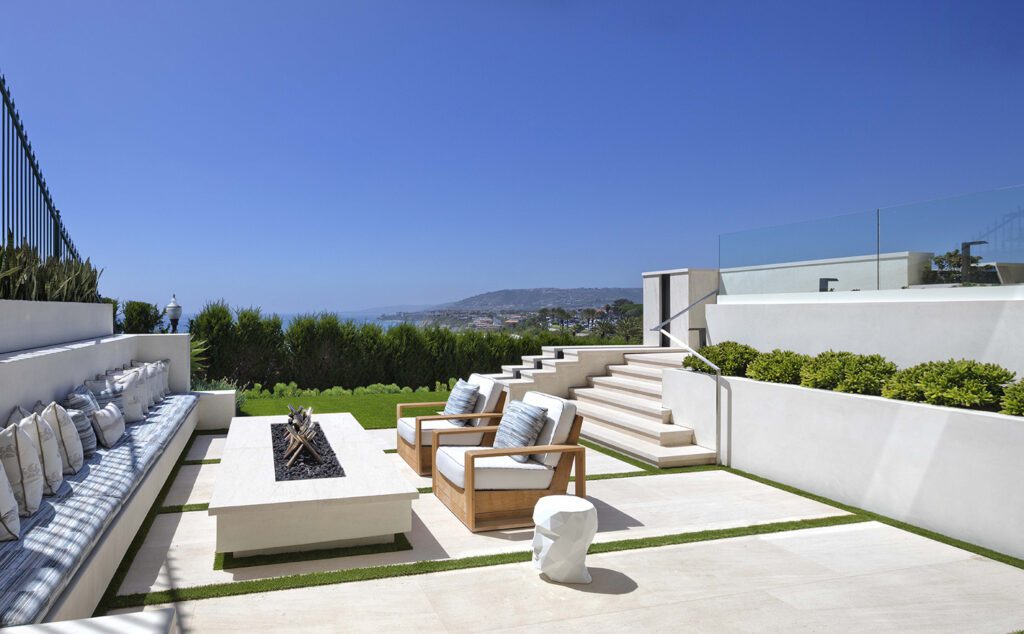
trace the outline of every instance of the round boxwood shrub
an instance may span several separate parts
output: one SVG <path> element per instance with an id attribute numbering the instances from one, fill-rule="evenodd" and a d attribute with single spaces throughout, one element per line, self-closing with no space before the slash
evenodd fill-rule
<path id="1" fill-rule="evenodd" d="M 1020 381 L 1005 388 L 1003 397 L 1001 402 L 1002 408 L 1001 413 L 1019 416 L 1024 416 L 1024 380 Z"/>
<path id="2" fill-rule="evenodd" d="M 775 349 L 770 352 L 759 354 L 747 367 L 746 376 L 757 380 L 776 383 L 799 384 L 801 380 L 801 368 L 810 360 L 810 356 L 786 350 Z"/>
<path id="3" fill-rule="evenodd" d="M 995 364 L 978 362 L 964 359 L 958 360 L 951 359 L 946 361 L 925 362 L 897 372 L 886 382 L 882 394 L 889 398 L 947 406 L 993 410 L 997 408 L 1004 395 L 1005 388 L 1014 379 L 1014 372 Z"/>
<path id="4" fill-rule="evenodd" d="M 717 344 L 704 346 L 699 353 L 721 368 L 722 375 L 730 376 L 745 376 L 748 366 L 760 353 L 754 348 L 750 346 L 731 341 L 727 341 Z M 695 356 L 691 355 L 684 358 L 683 366 L 700 372 L 713 373 L 713 369 Z"/>
<path id="5" fill-rule="evenodd" d="M 826 351 L 807 361 L 800 370 L 800 385 L 807 387 L 859 394 L 878 395 L 882 393 L 883 386 L 888 379 L 897 372 L 897 366 L 880 355 L 863 355 L 841 351 Z"/>

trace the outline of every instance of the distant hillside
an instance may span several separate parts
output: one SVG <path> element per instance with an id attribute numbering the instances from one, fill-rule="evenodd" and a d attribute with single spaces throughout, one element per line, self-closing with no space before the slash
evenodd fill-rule
<path id="1" fill-rule="evenodd" d="M 626 299 L 638 303 L 642 302 L 642 288 L 582 288 L 568 289 L 546 288 L 534 289 L 508 289 L 480 294 L 452 303 L 436 306 L 434 310 L 517 310 L 534 311 L 544 308 L 555 308 L 576 309 L 592 307 L 601 307 L 618 299 Z"/>

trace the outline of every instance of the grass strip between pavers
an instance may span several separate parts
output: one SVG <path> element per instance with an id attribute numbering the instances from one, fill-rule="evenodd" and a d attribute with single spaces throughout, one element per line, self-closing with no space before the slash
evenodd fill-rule
<path id="1" fill-rule="evenodd" d="M 224 435 L 228 434 L 229 428 L 221 428 L 223 429 L 201 430 L 195 430 L 193 435 Z"/>
<path id="2" fill-rule="evenodd" d="M 397 449 L 386 449 L 382 451 L 386 454 L 395 454 L 397 453 Z"/>
<path id="3" fill-rule="evenodd" d="M 198 600 L 353 582 L 525 562 L 531 561 L 531 551 L 523 551 L 445 560 L 432 560 L 400 564 L 301 574 L 273 578 L 221 583 L 136 594 L 117 596 L 105 607 L 109 610 L 184 601 Z M 869 518 L 851 515 L 730 528 L 615 541 L 592 545 L 588 553 L 595 554 L 682 544 L 864 522 Z"/>
<path id="4" fill-rule="evenodd" d="M 209 464 L 219 464 L 221 461 L 221 459 L 201 459 L 199 460 L 186 460 L 182 462 L 182 466 L 191 466 Z"/>
<path id="5" fill-rule="evenodd" d="M 727 467 L 726 471 L 775 488 L 856 514 L 878 522 L 970 552 L 1017 568 L 1024 569 L 1024 559 L 1018 558 L 916 526 L 885 516 L 852 506 L 787 485 L 754 475 L 735 468 Z"/>
<path id="6" fill-rule="evenodd" d="M 393 542 L 293 552 L 286 552 L 273 554 L 236 557 L 231 553 L 215 553 L 213 569 L 219 570 L 288 563 L 374 554 L 412 550 L 412 546 L 405 535 L 401 533 L 396 533 Z"/>
<path id="7" fill-rule="evenodd" d="M 638 468 L 647 472 L 655 472 L 666 471 L 652 465 L 636 459 L 616 451 L 610 448 L 582 439 L 578 439 L 578 444 L 609 456 Z"/>
<path id="8" fill-rule="evenodd" d="M 206 511 L 209 507 L 209 503 L 194 503 L 190 504 L 164 506 L 158 509 L 158 514 L 183 513 L 187 512 Z"/>
<path id="9" fill-rule="evenodd" d="M 433 492 L 432 487 L 421 487 L 417 489 L 420 494 L 430 494 Z"/>

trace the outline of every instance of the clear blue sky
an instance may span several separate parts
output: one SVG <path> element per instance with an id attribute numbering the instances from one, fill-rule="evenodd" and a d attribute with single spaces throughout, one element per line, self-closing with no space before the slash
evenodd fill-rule
<path id="1" fill-rule="evenodd" d="M 1024 36 L 1024 2 L 479 2 L 77 2 L 5 3 L 0 60 L 55 198 L 81 251 L 105 269 L 101 289 L 106 295 L 164 303 L 174 291 L 188 311 L 214 298 L 285 312 L 441 302 L 500 288 L 548 286 L 639 286 L 642 270 L 716 264 L 719 233 L 1005 186 L 1024 182 Z"/>

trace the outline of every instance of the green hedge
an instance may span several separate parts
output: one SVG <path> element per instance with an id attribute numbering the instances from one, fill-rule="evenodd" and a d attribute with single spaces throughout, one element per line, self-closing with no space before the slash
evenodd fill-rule
<path id="1" fill-rule="evenodd" d="M 1009 386 L 1004 389 L 1004 394 L 1001 402 L 1002 408 L 1001 413 L 1019 416 L 1024 416 L 1024 379 L 1022 381 Z"/>
<path id="2" fill-rule="evenodd" d="M 52 257 L 41 259 L 37 250 L 27 244 L 16 246 L 13 234 L 9 233 L 4 244 L 0 245 L 0 299 L 13 300 L 75 302 L 86 303 L 99 303 L 98 281 L 102 272 L 96 269 L 88 259 L 84 261 Z"/>
<path id="3" fill-rule="evenodd" d="M 263 315 L 257 308 L 232 310 L 224 301 L 207 304 L 189 323 L 190 334 L 207 345 L 205 377 L 227 378 L 241 385 L 271 386 L 293 382 L 304 389 L 352 389 L 359 386 L 396 384 L 413 388 L 434 386 L 437 381 L 447 382 L 450 377 L 465 377 L 474 372 L 486 373 L 499 372 L 502 364 L 519 363 L 523 355 L 540 353 L 543 345 L 586 345 L 626 343 L 620 338 L 575 337 L 572 333 L 537 332 L 533 334 L 487 333 L 401 324 L 385 330 L 376 324 L 358 324 L 329 313 L 300 315 L 283 328 L 280 317 Z"/>
<path id="4" fill-rule="evenodd" d="M 801 383 L 801 370 L 812 357 L 791 351 L 776 349 L 769 352 L 760 354 L 747 366 L 746 377 L 762 381 L 778 383 L 797 384 Z"/>
<path id="5" fill-rule="evenodd" d="M 760 353 L 753 347 L 731 341 L 720 342 L 722 343 L 705 346 L 700 350 L 700 354 L 719 367 L 723 375 L 730 376 L 745 376 L 748 366 Z M 713 369 L 692 354 L 684 358 L 683 367 L 691 368 L 700 372 L 713 373 Z"/>
<path id="6" fill-rule="evenodd" d="M 992 363 L 980 363 L 975 361 L 950 359 L 946 361 L 927 362 L 899 371 L 884 386 L 883 395 L 889 398 L 940 405 L 978 409 L 995 410 L 1003 399 L 1005 387 L 1014 379 L 1014 372 Z"/>
<path id="7" fill-rule="evenodd" d="M 810 360 L 802 367 L 800 385 L 807 387 L 859 394 L 880 395 L 884 384 L 897 370 L 897 366 L 880 355 L 861 355 L 849 352 L 825 351 Z"/>

